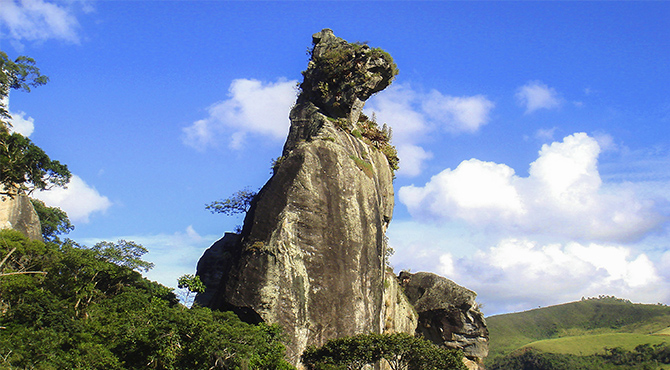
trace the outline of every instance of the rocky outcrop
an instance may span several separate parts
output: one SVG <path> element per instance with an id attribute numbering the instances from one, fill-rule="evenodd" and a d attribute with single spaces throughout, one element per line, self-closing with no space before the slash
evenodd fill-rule
<path id="1" fill-rule="evenodd" d="M 0 196 L 0 229 L 13 229 L 19 231 L 31 239 L 36 240 L 43 240 L 39 218 L 30 200 L 26 195 L 16 195 L 10 196 Z"/>
<path id="2" fill-rule="evenodd" d="M 268 322 L 282 325 L 289 341 L 287 356 L 296 365 L 306 345 L 320 345 L 329 339 L 369 332 L 379 332 L 382 322 L 385 240 L 385 230 L 391 219 L 394 205 L 393 175 L 387 158 L 381 151 L 345 129 L 343 123 L 350 115 L 343 113 L 387 85 L 391 80 L 375 77 L 390 74 L 379 70 L 394 69 L 394 64 L 373 59 L 369 46 L 356 47 L 357 57 L 366 62 L 356 65 L 362 76 L 371 76 L 364 89 L 356 88 L 319 92 L 312 89 L 324 75 L 319 70 L 319 62 L 311 63 L 305 75 L 304 89 L 291 113 L 291 128 L 282 156 L 277 162 L 271 178 L 255 197 L 247 214 L 239 241 L 229 243 L 222 240 L 220 246 L 208 252 L 217 262 L 201 261 L 199 265 L 214 264 L 219 265 L 219 271 L 209 273 L 205 280 L 216 281 L 220 272 L 221 278 L 217 284 L 207 283 L 207 292 L 197 297 L 196 302 L 217 309 L 232 310 L 248 322 Z M 351 45 L 324 30 L 314 36 L 314 60 L 318 60 L 324 50 L 337 53 L 340 47 Z M 375 71 L 365 70 L 369 64 Z"/>
<path id="3" fill-rule="evenodd" d="M 326 29 L 313 36 L 312 56 L 296 104 L 290 114 L 291 125 L 282 155 L 276 162 L 271 178 L 253 199 L 240 234 L 227 234 L 206 251 L 198 264 L 198 274 L 207 287 L 206 292 L 196 297 L 196 303 L 215 309 L 235 311 L 244 321 L 254 323 L 263 322 L 280 324 L 287 335 L 287 359 L 299 367 L 300 355 L 308 345 L 320 345 L 331 339 L 363 333 L 401 332 L 418 333 L 441 345 L 463 348 L 474 360 L 484 352 L 473 333 L 486 328 L 474 301 L 475 294 L 463 288 L 457 289 L 437 278 L 431 284 L 418 274 L 399 280 L 384 266 L 387 249 L 385 233 L 392 216 L 394 204 L 393 173 L 398 160 L 387 131 L 361 113 L 365 100 L 390 84 L 397 70 L 390 56 L 383 51 L 360 44 L 352 44 L 334 36 L 331 30 Z"/>
<path id="4" fill-rule="evenodd" d="M 476 293 L 459 285 L 448 279 L 431 273 L 422 272 L 414 274 L 403 272 L 399 276 L 400 284 L 403 288 L 406 296 L 418 313 L 418 325 L 416 330 L 417 334 L 437 344 L 445 347 L 462 349 L 466 357 L 477 364 L 481 364 L 481 360 L 488 355 L 488 331 L 484 317 L 475 301 Z"/>
<path id="5" fill-rule="evenodd" d="M 381 329 L 381 333 L 392 333 L 396 332 L 407 333 L 415 333 L 418 322 L 418 314 L 404 293 L 403 288 L 399 285 L 399 281 L 392 271 L 387 271 L 384 283 L 384 304 L 382 309 L 383 325 Z"/>

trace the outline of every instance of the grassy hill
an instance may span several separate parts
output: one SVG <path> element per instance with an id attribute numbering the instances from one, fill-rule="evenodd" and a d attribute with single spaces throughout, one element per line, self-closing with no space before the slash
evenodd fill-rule
<path id="1" fill-rule="evenodd" d="M 664 342 L 670 343 L 670 307 L 661 305 L 634 304 L 629 301 L 610 297 L 602 297 L 597 299 L 590 299 L 517 313 L 493 316 L 486 319 L 490 334 L 490 359 L 506 355 L 523 347 L 531 347 L 545 352 L 581 355 L 593 354 L 605 347 L 620 347 L 631 350 L 640 344 L 656 344 Z"/>

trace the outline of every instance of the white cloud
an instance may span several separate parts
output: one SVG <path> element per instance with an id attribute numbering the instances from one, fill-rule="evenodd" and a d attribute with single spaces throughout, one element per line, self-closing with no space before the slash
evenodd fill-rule
<path id="1" fill-rule="evenodd" d="M 422 140 L 425 134 L 430 131 L 430 127 L 424 116 L 414 105 L 421 100 L 421 96 L 412 90 L 410 86 L 405 84 L 394 84 L 389 88 L 372 97 L 366 104 L 366 114 L 370 115 L 374 112 L 379 123 L 386 123 L 393 128 L 393 140 L 394 144 L 399 145 L 416 143 Z"/>
<path id="2" fill-rule="evenodd" d="M 628 241 L 640 238 L 652 231 L 665 220 L 652 201 L 640 198 L 628 187 L 603 185 L 596 165 L 600 149 L 596 140 L 583 133 L 577 133 L 567 137 L 562 141 L 543 146 L 536 161 L 530 165 L 529 176 L 524 178 L 517 176 L 512 168 L 505 165 L 471 159 L 463 162 L 454 170 L 447 169 L 436 175 L 424 186 L 404 186 L 399 191 L 399 198 L 414 217 L 445 222 L 456 219 L 464 220 L 469 224 L 504 230 L 572 238 L 583 238 L 591 240 Z"/>
<path id="3" fill-rule="evenodd" d="M 79 43 L 79 37 L 77 33 L 79 24 L 74 14 L 73 3 L 58 3 L 41 0 L 0 0 L 0 29 L 5 35 L 0 34 L 0 37 L 12 39 L 19 42 L 23 40 L 32 41 L 42 41 L 50 39 L 58 39 L 73 43 Z M 84 4 L 84 9 L 89 9 L 90 5 Z"/>
<path id="4" fill-rule="evenodd" d="M 536 139 L 543 140 L 554 140 L 554 136 L 557 129 L 556 127 L 552 127 L 551 129 L 538 129 L 535 134 L 534 136 Z"/>
<path id="5" fill-rule="evenodd" d="M 13 112 L 9 111 L 9 95 L 3 97 L 0 101 L 0 106 L 4 107 L 8 111 L 10 116 L 9 123 L 12 125 L 9 128 L 10 133 L 15 132 L 20 134 L 26 137 L 28 137 L 33 133 L 34 129 L 34 119 L 31 117 L 25 117 L 26 113 L 21 111 L 17 112 Z"/>
<path id="6" fill-rule="evenodd" d="M 79 176 L 73 175 L 67 188 L 56 188 L 46 191 L 39 191 L 34 194 L 35 198 L 39 199 L 45 202 L 48 206 L 60 208 L 65 211 L 72 222 L 80 222 L 87 223 L 91 214 L 98 212 L 104 212 L 113 204 L 106 196 L 102 196 L 95 188 L 85 183 Z"/>
<path id="7" fill-rule="evenodd" d="M 214 104 L 208 108 L 209 117 L 195 122 L 190 126 L 183 129 L 184 135 L 183 140 L 185 144 L 200 150 L 216 145 L 225 136 L 229 136 L 229 148 L 234 149 L 242 149 L 247 134 L 258 134 L 274 140 L 282 140 L 287 136 L 289 125 L 289 112 L 296 99 L 295 85 L 296 81 L 280 80 L 274 83 L 264 83 L 260 81 L 251 79 L 236 79 L 230 85 L 228 99 Z"/>
<path id="8" fill-rule="evenodd" d="M 10 112 L 11 117 L 10 122 L 12 126 L 10 129 L 10 132 L 16 132 L 26 137 L 28 137 L 33 133 L 34 129 L 34 119 L 31 117 L 25 117 L 25 113 L 20 111 L 21 112 Z"/>
<path id="9" fill-rule="evenodd" d="M 541 244 L 524 238 L 518 239 L 510 238 L 502 240 L 493 247 L 477 252 L 474 256 L 455 260 L 449 253 L 440 257 L 438 271 L 451 272 L 450 276 L 460 283 L 477 292 L 489 314 L 513 311 L 577 300 L 583 296 L 612 295 L 638 301 L 652 303 L 670 298 L 669 284 L 662 283 L 658 270 L 647 255 L 619 245 L 583 244 L 572 242 L 564 244 Z"/>
<path id="10" fill-rule="evenodd" d="M 539 109 L 550 109 L 559 107 L 561 105 L 562 101 L 555 90 L 551 88 L 539 81 L 532 81 L 519 88 L 515 96 L 519 105 L 525 107 L 527 115 Z"/>
<path id="11" fill-rule="evenodd" d="M 399 158 L 402 158 L 402 165 L 397 173 L 400 176 L 414 177 L 422 173 L 425 161 L 433 157 L 433 153 L 425 151 L 422 147 L 414 145 L 399 145 L 397 148 Z"/>
<path id="12" fill-rule="evenodd" d="M 457 133 L 462 132 L 472 133 L 478 131 L 480 127 L 489 122 L 489 114 L 495 104 L 482 95 L 467 97 L 463 97 L 445 96 L 434 89 L 426 98 L 423 102 L 422 107 L 427 116 L 431 119 L 440 124 L 449 131 Z"/>
<path id="13" fill-rule="evenodd" d="M 495 104 L 482 95 L 457 97 L 444 95 L 435 90 L 427 94 L 416 92 L 408 84 L 395 84 L 388 89 L 372 97 L 366 105 L 366 114 L 370 115 L 374 112 L 379 123 L 387 123 L 393 130 L 393 144 L 398 147 L 401 159 L 399 176 L 415 177 L 421 174 L 424 162 L 433 156 L 419 145 L 432 132 L 443 130 L 453 133 L 473 133 L 490 120 L 489 115 Z"/>

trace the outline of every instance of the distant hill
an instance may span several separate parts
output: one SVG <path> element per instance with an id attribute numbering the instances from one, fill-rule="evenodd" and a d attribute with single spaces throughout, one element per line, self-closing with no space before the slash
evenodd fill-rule
<path id="1" fill-rule="evenodd" d="M 613 297 L 602 296 L 595 298 L 522 312 L 488 317 L 487 322 L 490 334 L 490 348 L 489 361 L 509 354 L 517 350 L 530 348 L 548 353 L 576 355 L 588 355 L 600 352 L 605 348 L 620 347 L 630 351 L 640 344 L 648 344 L 652 345 L 670 342 L 670 307 L 663 305 L 635 304 L 630 301 Z"/>

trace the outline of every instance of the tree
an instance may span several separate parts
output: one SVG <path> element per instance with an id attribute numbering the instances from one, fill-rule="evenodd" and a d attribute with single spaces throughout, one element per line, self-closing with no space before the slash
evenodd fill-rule
<path id="1" fill-rule="evenodd" d="M 465 370 L 462 352 L 437 346 L 421 338 L 405 333 L 377 334 L 371 333 L 329 340 L 321 347 L 309 346 L 300 357 L 309 370 L 358 370 L 384 359 L 392 370 L 443 370 L 447 369 L 460 370 Z"/>
<path id="2" fill-rule="evenodd" d="M 12 125 L 9 121 L 11 117 L 6 102 L 11 89 L 20 90 L 29 92 L 31 87 L 43 85 L 49 80 L 46 76 L 41 75 L 33 59 L 23 56 L 18 57 L 15 61 L 11 61 L 4 52 L 0 51 L 0 195 L 12 196 L 16 194 L 29 193 L 36 189 L 44 190 L 57 186 L 65 186 L 71 178 L 71 174 L 66 165 L 55 160 L 51 160 L 47 154 L 30 140 L 19 133 L 10 133 L 9 129 Z"/>
<path id="3" fill-rule="evenodd" d="M 32 198 L 31 199 L 32 204 L 38 216 L 40 221 L 43 239 L 48 242 L 61 243 L 57 235 L 67 234 L 75 228 L 71 223 L 66 213 L 58 207 L 48 207 L 40 200 Z"/>
<path id="4" fill-rule="evenodd" d="M 254 198 L 257 194 L 257 192 L 252 191 L 247 188 L 236 192 L 228 198 L 210 203 L 204 207 L 214 213 L 221 213 L 230 216 L 240 213 L 247 213 Z"/>
<path id="5" fill-rule="evenodd" d="M 49 80 L 47 76 L 41 75 L 39 68 L 36 67 L 34 59 L 24 56 L 20 56 L 14 61 L 10 60 L 5 52 L 0 51 L 0 121 L 6 126 L 12 126 L 8 121 L 11 117 L 5 102 L 11 89 L 20 90 L 30 92 L 31 88 L 46 84 Z"/>
<path id="6" fill-rule="evenodd" d="M 104 241 L 96 244 L 91 248 L 102 259 L 108 262 L 135 270 L 144 270 L 145 272 L 153 268 L 154 264 L 150 262 L 144 261 L 141 257 L 149 251 L 144 247 L 131 241 L 119 240 L 116 244 L 111 242 Z"/>
<path id="7" fill-rule="evenodd" d="M 194 297 L 193 294 L 204 293 L 207 288 L 201 280 L 199 276 L 190 274 L 184 274 L 178 278 L 178 288 L 186 291 L 186 294 L 180 298 L 187 307 L 192 307 Z"/>
<path id="8" fill-rule="evenodd" d="M 102 257 L 98 250 L 81 247 L 68 241 L 61 245 L 30 240 L 15 230 L 0 230 L 0 255 L 5 255 L 7 250 L 16 249 L 11 259 L 4 266 L 13 266 L 19 262 L 48 273 L 44 275 L 16 275 L 0 277 L 0 369 L 54 369 L 129 370 L 152 369 L 175 370 L 225 369 L 296 370 L 284 360 L 285 350 L 281 328 L 275 325 L 251 325 L 243 322 L 231 312 L 220 312 L 198 307 L 187 309 L 178 303 L 171 289 L 145 279 L 138 272 L 123 264 L 123 258 L 113 263 Z"/>

